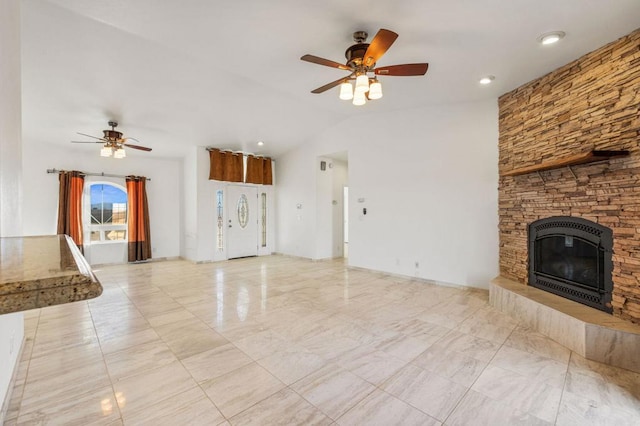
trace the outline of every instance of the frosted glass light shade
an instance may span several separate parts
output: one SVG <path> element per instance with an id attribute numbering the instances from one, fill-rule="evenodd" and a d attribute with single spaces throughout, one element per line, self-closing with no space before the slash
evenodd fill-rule
<path id="1" fill-rule="evenodd" d="M 110 157 L 112 154 L 112 149 L 109 147 L 105 146 L 101 149 L 100 154 L 103 157 Z"/>
<path id="2" fill-rule="evenodd" d="M 353 98 L 353 105 L 360 106 L 366 104 L 366 99 L 365 92 L 360 92 L 356 91 Z"/>
<path id="3" fill-rule="evenodd" d="M 368 98 L 371 100 L 379 99 L 383 96 L 381 83 L 376 80 L 370 84 L 369 89 Z"/>
<path id="4" fill-rule="evenodd" d="M 340 93 L 339 98 L 342 100 L 349 100 L 353 99 L 353 88 L 351 83 L 349 82 L 342 82 L 340 86 Z"/>
<path id="5" fill-rule="evenodd" d="M 356 79 L 355 92 L 358 93 L 364 93 L 368 91 L 369 89 L 369 79 L 366 75 L 362 74 L 364 75 L 359 75 Z"/>
<path id="6" fill-rule="evenodd" d="M 114 154 L 114 158 L 118 158 L 118 159 L 127 157 L 126 156 L 126 153 L 124 149 L 123 148 L 118 148 L 115 152 Z"/>

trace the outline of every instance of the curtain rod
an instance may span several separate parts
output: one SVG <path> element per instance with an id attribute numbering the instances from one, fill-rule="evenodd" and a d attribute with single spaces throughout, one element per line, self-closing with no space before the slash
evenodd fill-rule
<path id="1" fill-rule="evenodd" d="M 108 174 L 107 174 L 103 172 L 99 173 L 81 172 L 80 173 L 86 176 L 95 176 L 110 177 L 125 178 L 128 177 L 124 175 Z M 47 169 L 47 173 L 51 174 L 52 173 L 56 173 L 58 174 L 64 170 L 59 170 L 54 168 L 52 169 Z M 144 177 L 148 181 L 152 181 L 150 180 L 152 179 Z"/>
<path id="2" fill-rule="evenodd" d="M 217 150 L 221 152 L 231 153 L 232 154 L 237 155 L 242 154 L 240 155 L 246 156 L 251 155 L 257 158 L 269 158 L 273 161 L 275 161 L 275 159 L 268 157 L 264 155 L 260 154 L 247 153 L 242 151 L 234 151 L 230 149 L 223 149 L 212 147 L 205 147 L 206 150 L 210 152 L 210 151 Z"/>

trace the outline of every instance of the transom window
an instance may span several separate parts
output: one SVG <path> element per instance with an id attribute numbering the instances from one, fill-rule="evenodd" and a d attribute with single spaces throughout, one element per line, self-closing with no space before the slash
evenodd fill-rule
<path id="1" fill-rule="evenodd" d="M 121 241 L 127 241 L 127 195 L 125 191 L 114 185 L 102 183 L 90 185 L 90 204 L 91 208 L 90 217 L 90 237 L 91 243 L 95 243 Z"/>

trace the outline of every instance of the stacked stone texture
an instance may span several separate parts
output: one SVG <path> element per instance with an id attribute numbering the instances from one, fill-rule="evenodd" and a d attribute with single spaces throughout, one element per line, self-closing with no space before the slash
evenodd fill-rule
<path id="1" fill-rule="evenodd" d="M 640 29 L 515 90 L 499 97 L 499 173 L 592 150 L 630 150 L 629 156 L 602 162 L 511 177 L 501 177 L 499 187 L 500 270 L 503 275 L 527 284 L 527 227 L 532 221 L 552 216 L 573 216 L 588 219 L 611 228 L 614 236 L 613 275 L 613 299 L 614 315 L 640 324 Z"/>

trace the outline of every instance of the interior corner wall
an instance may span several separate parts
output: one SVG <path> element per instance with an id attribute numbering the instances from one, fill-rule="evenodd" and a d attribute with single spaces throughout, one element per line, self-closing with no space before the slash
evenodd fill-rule
<path id="1" fill-rule="evenodd" d="M 317 183 L 316 163 L 319 156 L 334 152 L 348 151 L 349 219 L 349 265 L 385 272 L 428 279 L 451 284 L 488 288 L 489 281 L 498 274 L 498 211 L 497 196 L 498 172 L 498 108 L 495 100 L 398 111 L 383 114 L 363 114 L 326 130 L 323 134 L 278 158 L 277 230 L 278 252 L 318 259 L 316 239 L 333 238 L 321 232 L 315 216 Z"/>
<path id="2" fill-rule="evenodd" d="M 58 175 L 49 174 L 45 171 L 51 168 L 122 175 L 135 175 L 146 176 L 152 180 L 146 185 L 151 229 L 152 254 L 153 258 L 172 258 L 180 255 L 181 222 L 180 201 L 182 186 L 182 163 L 177 159 L 144 158 L 144 153 L 119 159 L 100 157 L 98 148 L 89 151 L 76 146 L 63 147 L 27 140 L 23 142 L 23 222 L 25 235 L 51 235 L 57 232 L 58 189 L 59 185 Z M 125 186 L 125 179 L 120 177 L 120 184 Z"/>
<path id="3" fill-rule="evenodd" d="M 22 235 L 21 192 L 22 181 L 21 154 L 21 115 L 20 4 L 19 0 L 3 0 L 0 4 L 0 76 L 0 148 L 0 237 Z M 18 363 L 18 358 L 24 337 L 24 314 L 18 313 L 0 315 L 0 423 L 3 423 L 7 408 L 8 397 L 11 393 L 11 380 Z"/>

